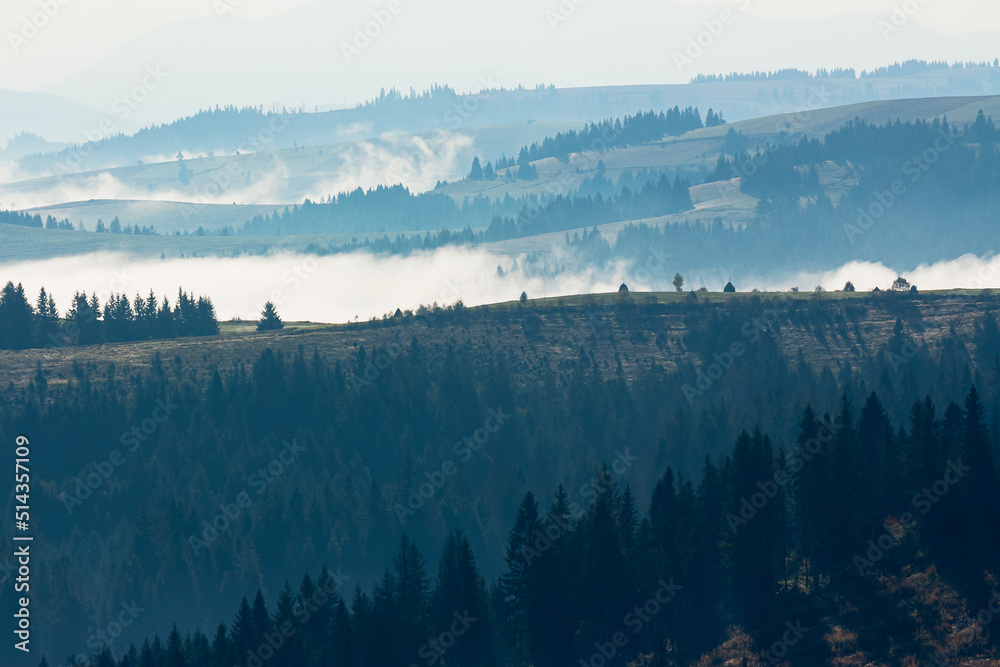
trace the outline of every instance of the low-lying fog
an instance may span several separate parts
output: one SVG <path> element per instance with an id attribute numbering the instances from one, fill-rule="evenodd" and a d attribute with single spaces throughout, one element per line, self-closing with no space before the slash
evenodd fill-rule
<path id="1" fill-rule="evenodd" d="M 318 257 L 313 255 L 281 254 L 266 257 L 157 259 L 139 259 L 120 254 L 98 253 L 0 265 L 0 281 L 22 282 L 33 301 L 42 284 L 52 293 L 62 314 L 75 291 L 96 292 L 101 299 L 112 291 L 146 295 L 152 288 L 161 298 L 165 293 L 173 304 L 178 288 L 212 297 L 220 321 L 234 317 L 256 319 L 265 300 L 274 301 L 283 319 L 338 322 L 381 315 L 426 304 L 450 305 L 461 299 L 467 306 L 517 299 L 523 289 L 532 297 L 618 290 L 620 271 L 600 275 L 592 270 L 553 279 L 524 278 L 518 271 L 498 278 L 498 264 L 508 273 L 515 260 L 480 250 L 450 248 L 404 257 L 359 253 Z"/>
<path id="2" fill-rule="evenodd" d="M 33 303 L 41 285 L 54 295 L 59 312 L 64 315 L 74 291 L 97 292 L 103 304 L 108 293 L 147 294 L 150 289 L 174 302 L 179 286 L 190 292 L 211 296 L 220 320 L 233 318 L 256 319 L 265 300 L 272 300 L 286 321 L 342 322 L 381 315 L 426 304 L 449 305 L 460 299 L 469 306 L 517 299 L 523 290 L 532 298 L 617 290 L 623 277 L 633 291 L 670 290 L 673 272 L 643 281 L 620 267 L 565 272 L 553 278 L 529 277 L 513 267 L 517 259 L 480 249 L 446 248 L 405 257 L 360 253 L 326 256 L 283 254 L 265 257 L 161 259 L 138 258 L 120 254 L 100 253 L 0 264 L 0 282 L 22 282 Z M 811 292 L 818 284 L 827 290 L 840 290 L 849 279 L 860 290 L 889 286 L 898 273 L 880 264 L 854 262 L 830 271 L 803 273 L 777 280 L 733 279 L 738 290 L 786 291 L 794 287 Z M 921 289 L 974 288 L 1000 288 L 1000 257 L 983 259 L 970 255 L 902 272 L 903 276 Z M 720 291 L 727 275 L 688 275 L 686 290 L 703 285 Z M 498 276 L 497 265 L 503 266 L 505 276 Z"/>
<path id="3" fill-rule="evenodd" d="M 129 162 L 129 170 L 112 171 L 107 165 L 98 170 L 76 173 L 75 148 L 54 156 L 45 174 L 28 173 L 15 163 L 0 163 L 0 207 L 18 210 L 96 199 L 168 201 L 201 204 L 295 204 L 306 198 L 314 200 L 359 188 L 368 189 L 380 185 L 401 183 L 415 192 L 431 191 L 439 181 L 460 178 L 467 172 L 475 151 L 473 137 L 441 130 L 426 136 L 387 131 L 374 140 L 361 140 L 327 149 L 328 155 L 301 157 L 290 151 L 243 152 L 239 157 L 221 153 L 213 160 L 198 160 L 199 154 L 187 155 L 185 163 L 191 165 L 191 181 L 183 186 L 177 176 L 180 164 L 168 156 L 146 156 L 141 168 Z"/>

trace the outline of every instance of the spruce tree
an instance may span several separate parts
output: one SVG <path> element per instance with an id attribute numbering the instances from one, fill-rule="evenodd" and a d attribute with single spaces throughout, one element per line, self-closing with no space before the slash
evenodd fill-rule
<path id="1" fill-rule="evenodd" d="M 595 494 L 587 511 L 580 521 L 581 558 L 579 596 L 582 621 L 581 638 L 585 645 L 592 645 L 611 636 L 622 619 L 630 585 L 625 561 L 615 521 L 615 509 L 619 503 L 619 489 L 606 463 L 601 466 L 595 481 Z"/>
<path id="2" fill-rule="evenodd" d="M 423 558 L 416 546 L 403 534 L 394 562 L 392 581 L 396 584 L 392 593 L 399 619 L 398 644 L 406 657 L 412 658 L 430 634 L 428 605 L 430 596 L 430 584 L 426 572 Z"/>
<path id="3" fill-rule="evenodd" d="M 542 523 L 541 530 L 545 540 L 538 545 L 548 547 L 537 559 L 533 566 L 534 598 L 538 603 L 538 611 L 533 615 L 532 632 L 532 650 L 538 666 L 546 667 L 573 663 L 574 658 L 575 618 L 578 612 L 576 604 L 577 580 L 579 569 L 579 546 L 574 527 L 573 511 L 565 488 L 560 484 L 556 491 L 553 502 Z M 619 520 L 623 513 L 629 513 L 619 504 Z"/>
<path id="4" fill-rule="evenodd" d="M 273 303 L 269 301 L 265 303 L 261 312 L 261 316 L 257 326 L 257 331 L 270 331 L 283 329 L 284 325 Z"/>
<path id="5" fill-rule="evenodd" d="M 473 181 L 480 181 L 484 180 L 484 172 L 479 159 L 477 155 L 473 160 L 470 172 L 468 176 L 468 180 Z"/>
<path id="6" fill-rule="evenodd" d="M 236 659 L 245 661 L 248 652 L 256 649 L 254 642 L 253 614 L 248 599 L 244 596 L 241 601 L 236 617 L 231 627 L 230 634 Z"/>
<path id="7" fill-rule="evenodd" d="M 458 667 L 475 667 L 493 664 L 492 637 L 485 583 L 478 571 L 472 549 L 467 539 L 457 531 L 449 535 L 442 555 L 438 573 L 437 584 L 433 597 L 431 616 L 432 636 L 451 627 L 457 617 L 463 619 L 462 629 L 463 633 L 447 651 L 441 662 Z M 463 623 L 470 623 L 469 627 L 465 628 Z"/>
<path id="8" fill-rule="evenodd" d="M 959 462 L 970 469 L 962 474 L 954 484 L 960 485 L 957 497 L 964 506 L 959 513 L 961 517 L 955 527 L 958 536 L 969 548 L 968 558 L 980 557 L 989 552 L 997 542 L 997 537 L 993 529 L 997 523 L 988 508 L 993 507 L 996 499 L 996 483 L 991 441 L 985 420 L 985 411 L 976 388 L 973 384 L 965 398 L 960 441 L 960 456 L 958 460 L 948 462 L 948 468 L 959 469 Z M 940 474 L 944 476 L 943 468 Z"/>
<path id="9" fill-rule="evenodd" d="M 46 292 L 45 288 L 41 287 L 35 306 L 36 329 L 35 333 L 37 345 L 46 346 L 58 340 L 57 332 L 59 322 L 55 304 L 51 295 Z"/>
<path id="10" fill-rule="evenodd" d="M 227 636 L 227 629 L 225 624 L 220 624 L 217 629 L 211 645 L 210 656 L 211 654 L 210 667 L 228 667 L 233 664 L 235 658 L 232 651 L 232 645 Z"/>
<path id="11" fill-rule="evenodd" d="M 858 506 L 861 536 L 863 540 L 876 539 L 881 530 L 883 518 L 893 511 L 894 501 L 888 492 L 894 482 L 891 476 L 899 466 L 894 447 L 894 435 L 886 411 L 873 390 L 863 405 L 858 425 Z"/>
<path id="12" fill-rule="evenodd" d="M 533 494 L 529 491 L 524 496 L 518 509 L 514 524 L 509 534 L 505 556 L 506 570 L 501 576 L 501 588 L 503 592 L 505 621 L 509 633 L 508 640 L 512 658 L 522 664 L 529 664 L 531 657 L 532 619 L 535 615 L 536 605 L 533 596 L 536 571 L 533 566 L 541 555 L 536 548 L 536 541 L 540 526 L 537 503 Z"/>
<path id="13" fill-rule="evenodd" d="M 299 620 L 295 614 L 295 595 L 287 581 L 286 581 L 278 599 L 272 622 L 275 631 L 286 635 L 286 628 L 297 631 Z M 274 657 L 275 663 L 278 667 L 295 667 L 301 664 L 306 664 L 306 656 L 302 648 L 302 633 L 296 632 L 285 640 L 283 644 L 277 649 Z"/>
<path id="14" fill-rule="evenodd" d="M 185 667 L 185 661 L 181 637 L 175 622 L 168 637 L 166 667 Z"/>
<path id="15" fill-rule="evenodd" d="M 9 281 L 0 293 L 0 349 L 24 349 L 32 346 L 34 335 L 34 313 L 25 296 L 24 289 L 20 283 L 16 286 Z"/>

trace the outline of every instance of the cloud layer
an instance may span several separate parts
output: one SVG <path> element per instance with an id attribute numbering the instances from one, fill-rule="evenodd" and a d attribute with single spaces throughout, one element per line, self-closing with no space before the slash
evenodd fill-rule
<path id="1" fill-rule="evenodd" d="M 288 253 L 265 257 L 164 259 L 156 260 L 140 259 L 121 254 L 99 253 L 0 265 L 0 282 L 22 282 L 32 298 L 43 284 L 54 295 L 60 311 L 64 311 L 74 290 L 96 292 L 103 300 L 109 292 L 146 294 L 150 289 L 173 300 L 179 287 L 212 297 L 220 319 L 256 319 L 265 300 L 275 301 L 284 319 L 335 322 L 378 317 L 399 308 L 412 310 L 423 304 L 450 305 L 460 299 L 468 306 L 515 300 L 523 289 L 531 298 L 616 291 L 621 275 L 628 275 L 620 265 L 604 270 L 588 269 L 561 273 L 554 277 L 529 277 L 510 269 L 517 259 L 479 249 L 444 248 L 405 257 L 355 253 L 322 257 Z M 1000 256 L 984 259 L 968 254 L 957 259 L 921 266 L 901 274 L 920 289 L 1000 288 Z M 741 290 L 757 287 L 767 291 L 786 291 L 795 285 L 808 292 L 818 284 L 829 290 L 841 289 L 849 279 L 860 290 L 889 287 L 897 272 L 880 264 L 853 262 L 828 272 L 797 274 L 791 277 L 740 286 Z M 660 282 L 629 281 L 632 291 L 671 290 L 668 275 Z M 508 273 L 502 278 L 497 275 L 498 264 Z"/>

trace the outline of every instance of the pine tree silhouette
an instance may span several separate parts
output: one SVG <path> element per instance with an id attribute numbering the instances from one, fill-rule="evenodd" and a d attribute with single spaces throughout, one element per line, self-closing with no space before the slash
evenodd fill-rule
<path id="1" fill-rule="evenodd" d="M 261 312 L 261 317 L 257 325 L 257 331 L 267 331 L 283 329 L 284 325 L 273 303 L 268 301 Z"/>

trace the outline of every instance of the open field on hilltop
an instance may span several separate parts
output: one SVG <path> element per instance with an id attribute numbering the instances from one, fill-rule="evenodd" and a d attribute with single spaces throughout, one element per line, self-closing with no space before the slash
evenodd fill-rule
<path id="1" fill-rule="evenodd" d="M 590 151 L 572 154 L 565 163 L 551 157 L 534 161 L 539 179 L 532 181 L 514 180 L 507 182 L 500 178 L 492 182 L 456 181 L 436 190 L 457 200 L 482 195 L 501 200 L 508 194 L 515 198 L 532 194 L 541 196 L 566 195 L 580 187 L 584 179 L 595 176 L 599 162 L 604 162 L 606 178 L 615 182 L 623 171 L 637 171 L 643 169 L 690 169 L 709 168 L 714 165 L 722 145 L 723 135 L 716 137 L 691 137 L 692 133 L 669 138 L 647 144 L 598 153 Z M 489 157 L 479 156 L 484 164 Z"/>
<path id="2" fill-rule="evenodd" d="M 668 225 L 696 223 L 708 225 L 719 217 L 725 226 L 745 226 L 755 220 L 757 200 L 739 191 L 738 178 L 728 182 L 710 183 L 692 187 L 691 195 L 696 208 L 685 212 L 650 218 L 640 218 L 529 236 L 481 244 L 479 247 L 501 254 L 512 256 L 535 251 L 548 252 L 565 248 L 567 235 L 571 238 L 576 234 L 581 234 L 595 227 L 608 243 L 614 243 L 620 231 L 629 224 L 644 224 L 657 227 Z"/>
<path id="3" fill-rule="evenodd" d="M 576 124 L 534 122 L 480 127 L 461 127 L 453 132 L 443 125 L 440 131 L 416 135 L 390 134 L 371 140 L 335 142 L 275 150 L 201 156 L 187 156 L 181 161 L 172 156 L 159 156 L 148 162 L 57 176 L 48 176 L 0 184 L 0 202 L 49 197 L 64 191 L 84 193 L 100 188 L 99 196 L 119 200 L 174 200 L 250 206 L 262 200 L 277 204 L 260 204 L 269 207 L 290 205 L 311 197 L 316 199 L 359 187 L 369 188 L 381 183 L 418 182 L 433 188 L 434 178 L 447 179 L 466 173 L 474 154 L 512 153 L 524 144 L 539 141 L 560 131 L 575 128 Z M 133 205 L 131 218 L 105 207 L 104 215 L 111 217 L 116 214 L 125 221 L 148 226 L 147 214 Z M 34 207 L 42 215 L 66 207 L 61 203 Z M 195 229 L 201 222 L 196 218 L 176 228 Z M 179 178 L 182 166 L 189 171 L 186 184 Z M 237 226 L 252 215 L 237 222 L 225 221 Z M 215 224 L 209 214 L 206 225 Z M 148 214 L 155 216 L 158 212 L 154 207 Z"/>
<path id="4" fill-rule="evenodd" d="M 824 106 L 842 106 L 856 100 L 860 88 L 870 86 L 871 92 L 884 99 L 904 97 L 921 98 L 931 95 L 944 95 L 956 90 L 955 83 L 960 83 L 961 96 L 983 91 L 982 70 L 970 69 L 938 69 L 912 74 L 851 79 L 847 78 L 811 79 L 798 78 L 764 81 L 758 80 L 652 85 L 610 86 L 587 88 L 559 88 L 559 94 L 569 99 L 576 97 L 582 100 L 596 92 L 608 99 L 626 101 L 638 111 L 661 107 L 666 102 L 683 106 L 694 104 L 700 107 L 703 114 L 710 107 L 723 112 L 730 121 L 773 115 L 777 107 L 788 102 L 775 98 L 774 91 L 791 91 L 796 98 L 804 98 L 819 90 L 827 96 Z"/>
<path id="5" fill-rule="evenodd" d="M 898 120 L 903 122 L 947 117 L 950 122 L 963 124 L 973 122 L 981 108 L 986 115 L 1000 116 L 1000 96 L 975 96 L 902 99 L 867 102 L 842 106 L 822 106 L 815 108 L 804 107 L 801 111 L 741 121 L 727 125 L 695 130 L 683 136 L 693 138 L 724 137 L 730 127 L 742 132 L 752 139 L 766 138 L 782 131 L 819 138 L 857 118 L 876 124 L 884 124 Z"/>
<path id="6" fill-rule="evenodd" d="M 218 336 L 21 351 L 0 351 L 0 386 L 24 386 L 34 377 L 40 364 L 51 386 L 66 382 L 74 375 L 74 364 L 100 369 L 103 375 L 112 363 L 119 377 L 149 369 L 156 353 L 168 367 L 177 356 L 187 368 L 228 368 L 241 363 L 248 369 L 265 348 L 292 354 L 301 347 L 308 356 L 318 351 L 332 362 L 339 360 L 349 365 L 361 346 L 369 350 L 399 342 L 408 346 L 413 339 L 429 351 L 429 358 L 443 358 L 446 348 L 461 348 L 483 364 L 488 350 L 504 349 L 513 372 L 524 381 L 537 381 L 546 368 L 557 373 L 574 367 L 582 352 L 591 355 L 600 372 L 614 374 L 620 362 L 627 380 L 641 367 L 655 362 L 668 369 L 702 362 L 683 342 L 691 327 L 716 313 L 731 313 L 748 321 L 771 310 L 777 314 L 775 334 L 777 344 L 790 359 L 799 356 L 816 365 L 836 368 L 843 363 L 858 366 L 883 349 L 899 318 L 921 346 L 936 347 L 952 330 L 971 335 L 986 312 L 1000 307 L 1000 296 L 989 291 L 952 290 L 911 295 L 829 292 L 818 298 L 810 293 L 698 293 L 698 300 L 691 302 L 686 292 L 634 293 L 623 299 L 616 293 L 568 296 L 531 300 L 524 306 L 515 301 L 467 309 L 349 324 L 289 323 L 278 332 L 256 332 L 253 322 L 223 322 Z"/>
<path id="7" fill-rule="evenodd" d="M 132 223 L 141 226 L 153 226 L 159 234 L 168 234 L 178 231 L 193 230 L 200 226 L 209 231 L 229 226 L 237 227 L 257 215 L 266 215 L 284 210 L 285 204 L 196 204 L 168 201 L 140 200 L 92 199 L 26 210 L 26 212 L 40 215 L 43 219 L 50 215 L 58 220 L 68 219 L 73 225 L 83 222 L 87 230 L 93 231 L 99 218 L 107 225 L 116 215 L 125 224 Z"/>
<path id="8" fill-rule="evenodd" d="M 539 175 L 536 181 L 455 182 L 438 190 L 459 200 L 481 194 L 500 200 L 509 192 L 513 197 L 528 194 L 557 193 L 567 194 L 580 186 L 584 179 L 595 174 L 598 161 L 604 161 L 607 177 L 613 180 L 623 172 L 644 169 L 712 169 L 723 147 L 723 140 L 731 128 L 744 133 L 754 145 L 785 131 L 793 135 L 806 134 L 818 139 L 858 117 L 879 125 L 890 122 L 948 117 L 951 123 L 972 123 L 980 108 L 988 115 L 1000 118 L 1000 96 L 977 96 L 910 99 L 870 102 L 805 110 L 801 112 L 769 116 L 692 131 L 678 137 L 666 137 L 650 143 L 598 153 L 586 151 L 570 155 L 566 163 L 551 157 L 534 162 Z M 831 169 L 823 173 L 825 187 L 842 190 L 854 179 L 854 175 Z M 479 155 L 483 162 L 496 156 Z"/>
<path id="9" fill-rule="evenodd" d="M 219 322 L 220 336 L 224 337 L 229 336 L 249 334 L 259 334 L 263 332 L 257 332 L 257 322 L 249 320 L 233 319 Z M 285 321 L 283 331 L 289 333 L 307 331 L 313 331 L 323 329 L 329 329 L 348 325 L 337 325 L 325 323 Z"/>
<path id="10" fill-rule="evenodd" d="M 754 291 L 741 291 L 733 293 L 718 291 L 696 291 L 694 302 L 708 304 L 737 304 L 750 302 L 778 300 L 784 302 L 803 302 L 819 303 L 831 300 L 859 300 L 873 304 L 890 306 L 917 303 L 928 304 L 945 299 L 961 299 L 980 300 L 984 303 L 991 303 L 1000 296 L 991 290 L 952 289 L 923 291 L 914 296 L 904 293 L 885 292 L 880 295 L 865 291 L 846 292 L 841 290 L 827 291 L 817 294 L 811 291 Z M 660 304 L 691 304 L 690 288 L 679 292 L 630 292 L 626 297 L 616 292 L 593 294 L 586 294 L 530 299 L 528 303 L 539 307 L 596 305 L 601 306 L 618 305 L 630 301 L 637 305 Z M 517 300 L 497 304 L 493 307 L 517 308 L 521 307 Z"/>

